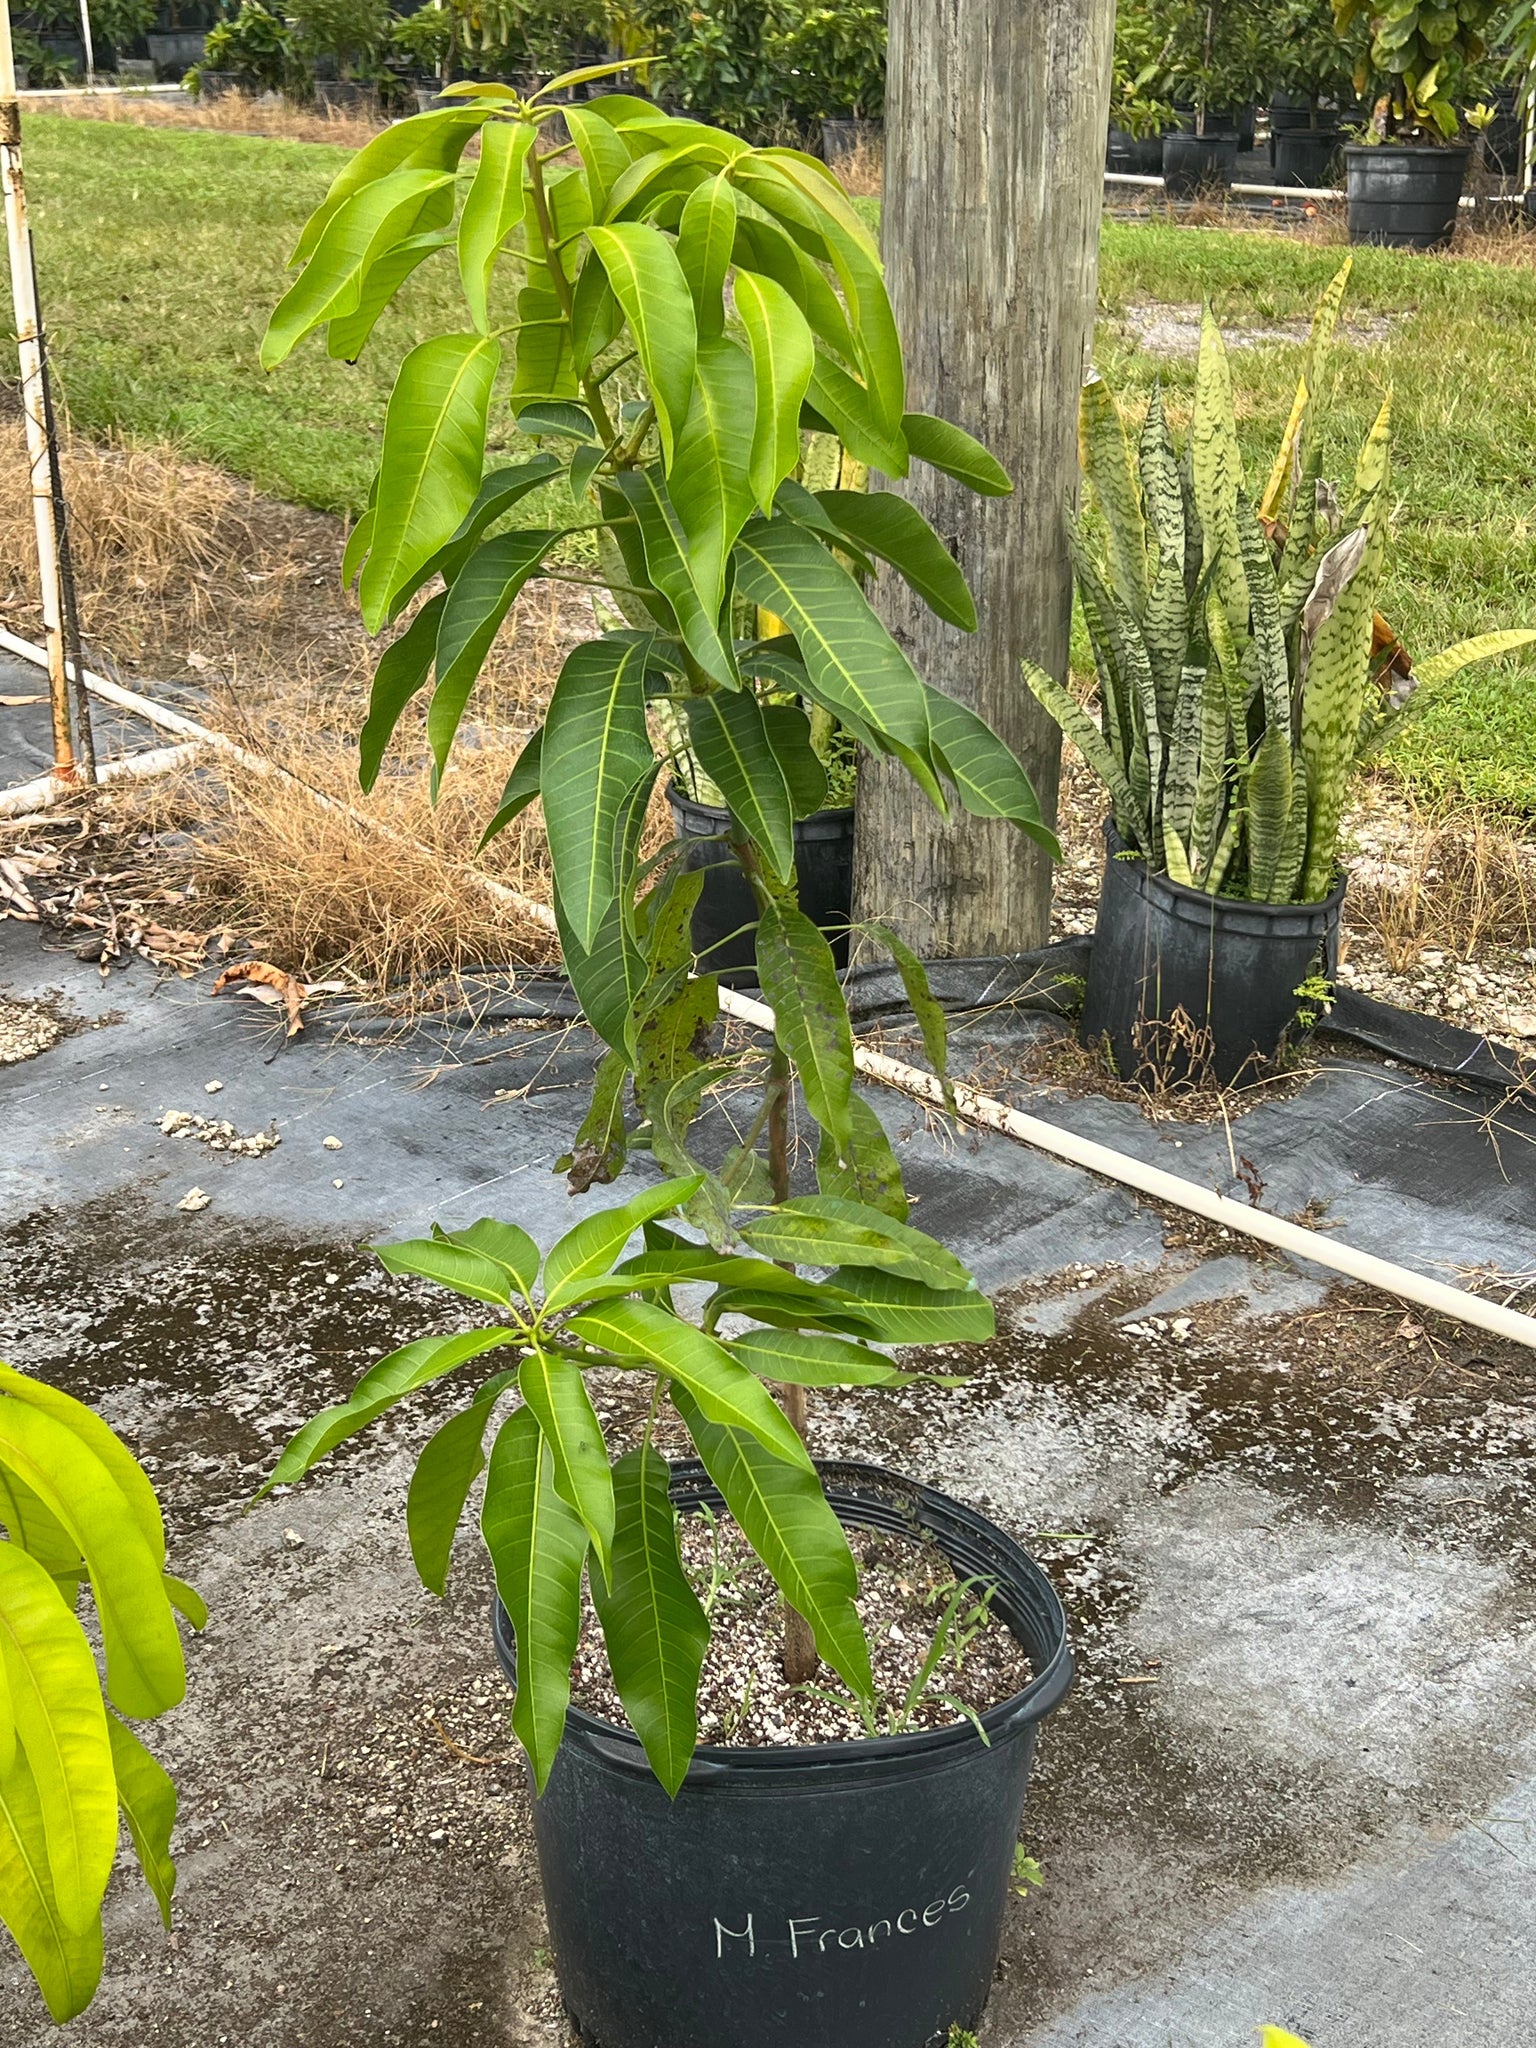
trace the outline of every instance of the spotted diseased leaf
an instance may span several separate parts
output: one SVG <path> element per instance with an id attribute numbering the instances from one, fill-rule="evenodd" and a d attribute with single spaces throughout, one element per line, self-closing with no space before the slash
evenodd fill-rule
<path id="1" fill-rule="evenodd" d="M 837 1164 L 848 1160 L 852 1142 L 852 1097 L 854 1066 L 851 1027 L 830 948 L 817 926 L 794 906 L 772 902 L 761 912 L 756 939 L 756 958 L 763 992 L 774 1012 L 776 1036 L 794 1066 L 810 1113 L 833 1142 Z"/>
<path id="2" fill-rule="evenodd" d="M 856 1092 L 852 1098 L 852 1142 L 848 1161 L 838 1164 L 834 1142 L 823 1131 L 817 1152 L 817 1185 L 821 1194 L 845 1198 L 868 1206 L 901 1222 L 910 1214 L 898 1163 L 879 1117 L 864 1097 Z"/>

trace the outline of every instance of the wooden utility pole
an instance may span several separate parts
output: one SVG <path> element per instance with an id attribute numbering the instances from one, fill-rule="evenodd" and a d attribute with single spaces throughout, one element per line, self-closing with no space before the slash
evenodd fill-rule
<path id="1" fill-rule="evenodd" d="M 980 498 L 921 463 L 899 488 L 953 546 L 977 600 L 981 628 L 970 636 L 935 619 L 893 574 L 881 574 L 876 606 L 923 676 L 984 716 L 1026 766 L 1047 816 L 1054 815 L 1060 761 L 1059 732 L 1025 689 L 1018 667 L 1024 655 L 1065 676 L 1072 590 L 1061 515 L 1075 495 L 1078 396 L 1092 342 L 1115 0 L 890 0 L 883 246 L 889 286 L 908 361 L 908 408 L 944 416 L 982 439 L 1015 480 L 1011 498 Z M 859 772 L 854 915 L 885 918 L 923 952 L 945 958 L 1026 950 L 1044 942 L 1049 928 L 1050 863 L 1017 829 L 991 821 L 939 817 L 896 761 L 864 757 Z"/>
<path id="2" fill-rule="evenodd" d="M 0 167 L 39 572 L 53 720 L 54 775 L 62 784 L 76 780 L 77 773 L 71 727 L 69 686 L 66 665 L 60 569 L 41 331 L 22 169 L 20 118 L 8 0 L 0 0 Z"/>

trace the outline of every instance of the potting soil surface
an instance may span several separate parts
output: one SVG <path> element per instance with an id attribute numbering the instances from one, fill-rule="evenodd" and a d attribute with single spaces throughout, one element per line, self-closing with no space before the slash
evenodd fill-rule
<path id="1" fill-rule="evenodd" d="M 983 2048 L 1238 2048 L 1267 2020 L 1323 2048 L 1524 2048 L 1536 2016 L 1536 1594 L 1531 1519 L 1536 1450 L 1536 1355 L 1349 1290 L 993 1134 L 940 1129 L 906 1099 L 870 1095 L 900 1152 L 920 1223 L 948 1241 L 1000 1298 L 998 1341 L 933 1362 L 970 1382 L 810 1397 L 817 1446 L 894 1465 L 990 1511 L 1042 1559 L 1066 1601 L 1080 1681 L 1041 1739 L 1023 1833 L 1045 1889 L 1011 1904 Z M 212 1620 L 189 1646 L 188 1700 L 149 1734 L 180 1785 L 176 1931 L 168 1938 L 126 1858 L 109 1895 L 104 1989 L 67 2038 L 86 2048 L 371 2048 L 393 2042 L 564 2044 L 531 1841 L 528 1797 L 489 1636 L 490 1571 L 467 1526 L 444 1601 L 420 1590 L 407 1556 L 402 1513 L 410 1451 L 454 1396 L 431 1398 L 342 1451 L 301 1487 L 249 1503 L 287 1434 L 407 1337 L 462 1324 L 466 1305 L 384 1275 L 367 1243 L 496 1214 L 548 1241 L 612 1192 L 570 1198 L 552 1168 L 578 1121 L 594 1048 L 582 1029 L 347 1037 L 318 1015 L 289 1043 L 270 1009 L 132 964 L 105 979 L 32 925 L 0 922 L 0 995 L 65 1027 L 0 1073 L 0 1355 L 95 1403 L 146 1462 L 168 1506 L 174 1567 L 204 1591 Z M 1291 1095 L 1215 1123 L 1147 1122 L 1132 1103 L 1049 1096 L 1040 1114 L 1444 1279 L 1536 1276 L 1536 1118 L 1365 1060 L 1334 1059 Z M 31 2048 L 51 2032 L 12 1952 L 0 1957 L 0 2045 Z M 275 1147 L 215 1150 L 172 1111 L 279 1137 Z"/>

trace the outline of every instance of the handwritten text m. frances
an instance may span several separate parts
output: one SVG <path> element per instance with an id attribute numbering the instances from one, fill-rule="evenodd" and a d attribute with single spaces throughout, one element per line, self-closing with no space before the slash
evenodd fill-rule
<path id="1" fill-rule="evenodd" d="M 787 1922 L 788 1944 L 792 1960 L 836 1950 L 856 1950 L 875 1947 L 881 1939 L 895 1940 L 938 1926 L 946 1917 L 963 1912 L 970 1903 L 970 1892 L 957 1884 L 946 1897 L 936 1898 L 921 1908 L 907 1906 L 891 1918 L 880 1918 L 869 1925 L 840 1926 L 818 1915 L 790 1918 Z M 714 1923 L 717 1959 L 723 1959 L 727 1953 L 743 1953 L 755 1959 L 760 1941 L 754 1913 L 748 1913 L 742 1926 L 732 1928 L 716 1917 Z"/>

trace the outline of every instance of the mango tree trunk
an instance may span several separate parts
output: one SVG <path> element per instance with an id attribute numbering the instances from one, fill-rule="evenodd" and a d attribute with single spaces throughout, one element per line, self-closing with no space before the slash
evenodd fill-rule
<path id="1" fill-rule="evenodd" d="M 1091 347 L 1115 0 L 891 0 L 883 238 L 890 291 L 908 360 L 908 408 L 942 415 L 978 435 L 1006 467 L 1017 486 L 1011 498 L 981 498 L 919 462 L 900 488 L 953 546 L 977 600 L 981 628 L 971 636 L 938 620 L 888 571 L 879 578 L 878 608 L 922 675 L 977 711 L 1013 749 L 1033 779 L 1045 816 L 1054 816 L 1060 761 L 1059 732 L 1021 682 L 1021 656 L 1065 677 L 1072 590 L 1061 515 L 1075 495 L 1078 394 Z M 958 816 L 942 821 L 896 761 L 864 757 L 859 770 L 854 914 L 883 917 L 924 954 L 949 957 L 1024 950 L 1046 940 L 1051 879 L 1046 857 L 1010 825 Z"/>

